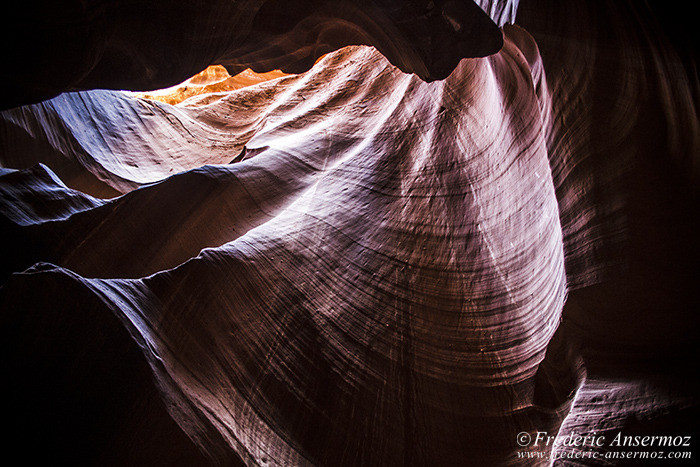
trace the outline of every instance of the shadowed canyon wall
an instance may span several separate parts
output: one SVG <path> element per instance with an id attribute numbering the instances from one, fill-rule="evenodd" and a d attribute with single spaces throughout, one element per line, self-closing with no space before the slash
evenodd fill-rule
<path id="1" fill-rule="evenodd" d="M 0 322 L 10 445 L 32 453 L 36 460 L 105 465 L 568 465 L 567 456 L 586 455 L 584 465 L 626 465 L 606 457 L 615 447 L 535 444 L 536 435 L 674 435 L 692 437 L 693 445 L 672 450 L 696 453 L 698 308 L 697 289 L 698 76 L 688 21 L 651 2 L 449 1 L 246 1 L 31 3 L 12 15 L 3 32 L 14 41 L 3 62 L 0 125 L 0 231 L 2 235 Z M 216 64 L 159 101 L 154 90 L 179 83 Z M 204 93 L 186 89 L 208 79 Z"/>

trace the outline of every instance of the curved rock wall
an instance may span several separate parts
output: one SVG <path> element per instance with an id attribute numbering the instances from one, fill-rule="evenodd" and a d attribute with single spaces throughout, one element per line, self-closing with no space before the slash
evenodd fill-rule
<path id="1" fill-rule="evenodd" d="M 330 17 L 320 2 L 300 2 L 298 12 L 273 2 L 262 8 L 268 33 L 289 39 L 320 24 L 344 25 L 329 44 L 364 43 L 348 30 L 370 31 L 390 19 L 397 29 L 387 36 L 370 34 L 376 48 L 358 44 L 329 53 L 306 71 L 231 91 L 203 94 L 174 106 L 107 89 L 73 92 L 0 112 L 0 207 L 4 249 L 0 298 L 6 375 L 17 384 L 5 396 L 22 402 L 8 416 L 18 427 L 43 417 L 57 456 L 70 458 L 69 433 L 85 434 L 87 462 L 119 452 L 126 430 L 153 425 L 155 441 L 132 440 L 144 454 L 114 458 L 128 464 L 156 456 L 206 463 L 184 437 L 168 449 L 174 421 L 213 463 L 262 465 L 523 465 L 523 451 L 539 454 L 526 463 L 549 465 L 549 456 L 576 452 L 575 448 L 518 444 L 519 435 L 656 431 L 666 416 L 687 432 L 696 406 L 693 348 L 697 341 L 693 276 L 693 212 L 697 212 L 697 81 L 693 62 L 646 9 L 633 3 L 479 2 L 501 28 L 498 53 L 486 54 L 481 44 L 436 54 L 430 48 L 469 36 L 448 20 L 471 10 L 466 5 L 376 2 L 377 17 L 340 7 Z M 417 7 L 439 11 L 458 39 L 415 26 L 435 15 L 409 20 Z M 154 386 L 164 403 L 144 411 L 142 423 L 115 415 L 109 400 L 128 406 L 155 399 Z M 440 81 L 420 71 L 427 65 L 450 75 Z M 50 384 L 66 403 L 31 403 L 50 399 Z M 83 416 L 77 416 L 82 399 L 93 401 Z M 191 54 L 206 66 L 213 55 Z M 120 393 L 119 380 L 138 381 Z M 128 71 L 113 78 L 135 84 Z M 131 357 L 122 368 L 114 351 Z M 278 56 L 295 57 L 296 46 Z M 258 58 L 273 50 L 256 47 Z"/>

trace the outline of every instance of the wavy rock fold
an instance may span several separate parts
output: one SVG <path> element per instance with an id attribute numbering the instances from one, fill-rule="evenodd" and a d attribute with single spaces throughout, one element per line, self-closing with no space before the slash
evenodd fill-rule
<path id="1" fill-rule="evenodd" d="M 204 93 L 172 106 L 122 91 L 98 89 L 59 93 L 72 88 L 111 87 L 97 71 L 115 57 L 106 53 L 79 84 L 63 85 L 59 79 L 45 97 L 27 89 L 21 105 L 0 112 L 0 228 L 4 237 L 0 297 L 4 373 L 16 384 L 5 396 L 25 402 L 9 415 L 15 425 L 31 430 L 30 419 L 53 412 L 44 434 L 57 457 L 72 457 L 72 433 L 85 433 L 85 462 L 152 463 L 157 456 L 163 463 L 275 465 L 523 465 L 523 454 L 542 447 L 518 444 L 518 434 L 595 432 L 656 427 L 644 421 L 696 412 L 696 362 L 688 351 L 697 343 L 697 320 L 693 315 L 693 211 L 697 206 L 697 77 L 677 46 L 649 41 L 655 30 L 646 9 L 624 3 L 609 7 L 601 20 L 589 2 L 579 4 L 575 17 L 557 2 L 479 2 L 495 23 L 472 2 L 434 2 L 458 37 L 446 37 L 431 14 L 414 15 L 390 2 L 375 2 L 361 15 L 344 3 L 331 13 L 326 2 L 300 2 L 294 13 L 279 2 L 267 2 L 244 24 L 252 31 L 265 28 L 263 46 L 231 48 L 208 36 L 182 53 L 184 64 L 165 79 L 147 78 L 143 87 L 180 80 L 221 58 L 232 72 L 276 58 L 259 71 L 280 67 L 294 73 L 233 90 Z M 119 79 L 138 90 L 140 74 L 127 69 Z M 576 453 L 576 448 L 545 446 L 546 455 Z M 386 36 L 371 31 L 388 21 L 397 28 Z M 144 413 L 141 421 L 115 414 L 119 410 Z M 53 385 L 60 409 L 47 402 Z M 605 35 L 607 22 L 618 27 L 612 38 Z M 437 44 L 452 44 L 451 52 L 435 52 Z M 359 28 L 367 35 L 357 39 L 347 31 Z M 208 40 L 222 47 L 204 54 Z M 526 461 L 549 465 L 547 456 Z M 141 63 L 161 65 L 153 56 Z M 105 50 L 119 42 L 113 34 Z"/>

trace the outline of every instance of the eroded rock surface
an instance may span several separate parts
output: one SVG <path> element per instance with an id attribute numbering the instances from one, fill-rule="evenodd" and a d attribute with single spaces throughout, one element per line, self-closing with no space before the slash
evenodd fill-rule
<path id="1" fill-rule="evenodd" d="M 230 46 L 231 33 L 217 29 L 182 49 L 157 47 L 177 30 L 151 31 L 154 49 L 182 55 L 181 64 L 157 79 L 131 68 L 110 75 L 117 83 L 150 86 L 229 57 L 223 65 L 304 71 L 237 89 L 206 93 L 172 105 L 106 89 L 71 92 L 0 112 L 0 225 L 4 240 L 0 300 L 5 375 L 15 383 L 4 395 L 19 402 L 7 417 L 28 431 L 32 419 L 45 418 L 45 436 L 57 457 L 71 458 L 70 433 L 85 437 L 85 461 L 127 463 L 149 461 L 262 465 L 546 465 L 576 448 L 517 444 L 520 433 L 659 433 L 672 425 L 690 435 L 697 406 L 697 361 L 690 350 L 697 344 L 694 238 L 698 156 L 697 83 L 693 62 L 651 11 L 632 2 L 479 2 L 501 28 L 494 43 L 489 22 L 469 2 L 375 3 L 365 9 L 310 2 L 258 4 L 258 18 L 244 23 L 262 39 L 248 53 Z M 77 85 L 54 80 L 49 95 L 74 87 L 109 87 L 100 67 L 115 69 L 107 52 Z M 138 50 L 120 41 L 132 64 L 163 65 L 148 49 Z M 114 407 L 137 407 L 149 400 L 141 421 L 116 414 Z M 182 47 L 189 23 L 175 7 Z M 410 15 L 417 7 L 441 12 L 439 29 L 434 14 Z M 446 45 L 467 38 L 482 39 L 461 48 Z M 247 10 L 254 2 L 232 2 L 227 8 Z M 471 32 L 459 29 L 468 16 L 476 21 Z M 214 24 L 233 24 L 222 9 Z M 375 32 L 389 18 L 397 29 Z M 80 400 L 91 401 L 79 415 Z M 121 446 L 136 446 L 129 457 Z"/>

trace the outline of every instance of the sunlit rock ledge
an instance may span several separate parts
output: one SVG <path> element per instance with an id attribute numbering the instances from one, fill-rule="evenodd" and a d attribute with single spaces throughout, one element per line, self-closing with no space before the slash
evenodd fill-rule
<path id="1" fill-rule="evenodd" d="M 169 88 L 145 92 L 132 93 L 133 97 L 137 97 L 161 102 L 172 105 L 180 104 L 198 96 L 219 93 L 225 93 L 266 81 L 286 76 L 286 74 L 278 70 L 265 73 L 256 73 L 249 68 L 234 76 L 229 75 L 225 68 L 220 65 L 211 65 L 201 72 L 185 81 Z M 201 98 L 192 100 L 201 103 Z"/>

